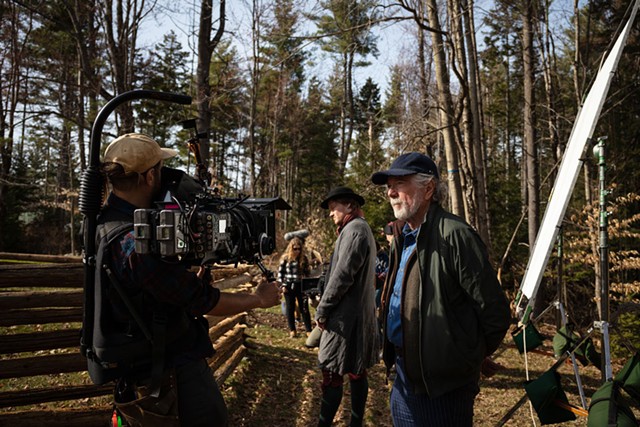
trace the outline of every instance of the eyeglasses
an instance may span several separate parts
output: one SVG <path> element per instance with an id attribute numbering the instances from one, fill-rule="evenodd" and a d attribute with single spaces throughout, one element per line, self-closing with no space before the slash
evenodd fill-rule
<path id="1" fill-rule="evenodd" d="M 302 249 L 299 247 L 293 247 L 292 249 L 295 251 L 299 251 Z"/>

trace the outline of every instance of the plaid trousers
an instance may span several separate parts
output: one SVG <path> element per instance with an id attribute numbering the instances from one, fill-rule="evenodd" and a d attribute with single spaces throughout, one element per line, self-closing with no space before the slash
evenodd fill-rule
<path id="1" fill-rule="evenodd" d="M 473 427 L 473 408 L 475 397 L 479 391 L 478 384 L 474 381 L 466 385 L 433 399 L 425 394 L 413 394 L 413 388 L 406 377 L 404 369 L 404 361 L 403 357 L 398 357 L 396 363 L 397 375 L 392 388 L 390 402 L 392 419 L 395 427 L 412 427 L 416 426 L 435 427 Z"/>

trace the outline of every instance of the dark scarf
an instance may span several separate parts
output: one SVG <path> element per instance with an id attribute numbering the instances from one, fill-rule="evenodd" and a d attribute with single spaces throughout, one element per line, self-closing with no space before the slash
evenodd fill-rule
<path id="1" fill-rule="evenodd" d="M 346 215 L 345 216 L 340 226 L 338 226 L 337 230 L 337 234 L 339 235 L 346 225 L 353 220 L 357 218 L 364 218 L 364 214 L 363 212 L 360 208 L 356 208 L 353 212 Z"/>

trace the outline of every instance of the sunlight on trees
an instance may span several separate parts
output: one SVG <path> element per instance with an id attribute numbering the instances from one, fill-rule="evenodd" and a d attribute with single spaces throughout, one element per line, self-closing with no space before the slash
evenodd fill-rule
<path id="1" fill-rule="evenodd" d="M 317 204 L 331 187 L 347 183 L 367 197 L 365 211 L 374 231 L 393 218 L 383 190 L 370 184 L 370 173 L 387 167 L 398 154 L 414 149 L 432 155 L 453 190 L 453 209 L 475 226 L 486 243 L 508 289 L 517 288 L 537 226 L 537 209 L 544 210 L 578 107 L 625 12 L 621 5 L 601 2 L 575 7 L 567 1 L 528 1 L 526 10 L 518 3 L 496 0 L 477 5 L 473 0 L 404 0 L 391 4 L 367 0 L 305 2 L 254 0 L 237 4 L 204 0 L 188 12 L 203 29 L 191 35 L 189 46 L 201 46 L 191 53 L 170 26 L 153 29 L 159 38 L 141 47 L 139 28 L 153 26 L 155 17 L 176 15 L 165 2 L 97 2 L 93 0 L 72 5 L 59 1 L 42 3 L 3 1 L 0 12 L 0 250 L 53 253 L 80 252 L 79 226 L 83 220 L 75 208 L 81 172 L 86 168 L 91 124 L 100 108 L 114 96 L 135 87 L 188 94 L 196 100 L 191 108 L 142 101 L 119 109 L 105 129 L 104 141 L 128 130 L 143 131 L 182 153 L 173 166 L 185 168 L 193 163 L 184 144 L 189 134 L 176 125 L 183 119 L 199 118 L 199 131 L 209 133 L 201 148 L 217 183 L 230 197 L 242 193 L 263 197 L 283 196 L 294 208 L 279 220 L 280 232 L 308 225 L 321 248 L 332 240 L 333 227 Z M 611 233 L 618 245 L 612 251 L 612 288 L 621 301 L 638 297 L 637 224 L 631 208 L 640 177 L 636 160 L 640 154 L 637 94 L 640 68 L 631 49 L 623 55 L 596 133 L 609 136 L 610 181 L 619 197 L 612 205 Z M 587 217 L 596 187 L 593 167 L 587 163 L 573 200 L 574 212 L 585 212 L 571 221 L 582 224 L 570 233 L 576 260 L 592 260 L 594 229 Z M 402 28 L 406 48 L 389 70 L 359 79 L 356 70 L 376 69 L 381 37 L 392 28 Z M 584 261 L 567 273 L 586 294 L 594 267 Z M 628 44 L 638 47 L 637 29 Z M 523 45 L 523 33 L 532 35 Z"/>

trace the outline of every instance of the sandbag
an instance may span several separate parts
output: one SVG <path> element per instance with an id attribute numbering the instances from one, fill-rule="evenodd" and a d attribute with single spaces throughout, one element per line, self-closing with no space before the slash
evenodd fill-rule
<path id="1" fill-rule="evenodd" d="M 632 397 L 640 403 L 640 353 L 636 353 L 624 366 L 614 379 L 615 381 L 619 382 L 624 390 Z"/>
<path id="2" fill-rule="evenodd" d="M 561 388 L 560 381 L 560 376 L 555 370 L 549 370 L 536 379 L 525 384 L 525 390 L 535 410 L 542 425 L 551 424 L 575 420 L 576 416 L 570 411 L 556 404 L 556 402 L 560 402 L 569 405 L 566 395 Z"/>
<path id="3" fill-rule="evenodd" d="M 554 355 L 559 358 L 566 352 L 572 349 L 582 339 L 578 333 L 574 332 L 571 326 L 565 325 L 559 329 L 553 339 L 553 343 Z M 591 338 L 587 338 L 579 347 L 574 350 L 574 354 L 579 361 L 584 366 L 591 364 L 600 369 L 601 367 L 601 355 L 596 349 Z"/>
<path id="4" fill-rule="evenodd" d="M 526 342 L 526 351 L 532 350 L 540 346 L 543 342 L 543 338 L 532 323 L 528 323 L 524 328 L 521 326 L 512 333 L 512 337 L 520 354 L 524 353 L 525 349 L 525 340 Z"/>
<path id="5" fill-rule="evenodd" d="M 638 425 L 633 412 L 621 401 L 619 391 L 620 383 L 613 381 L 607 381 L 593 394 L 589 407 L 589 412 L 587 424 L 588 427 L 637 427 Z"/>

